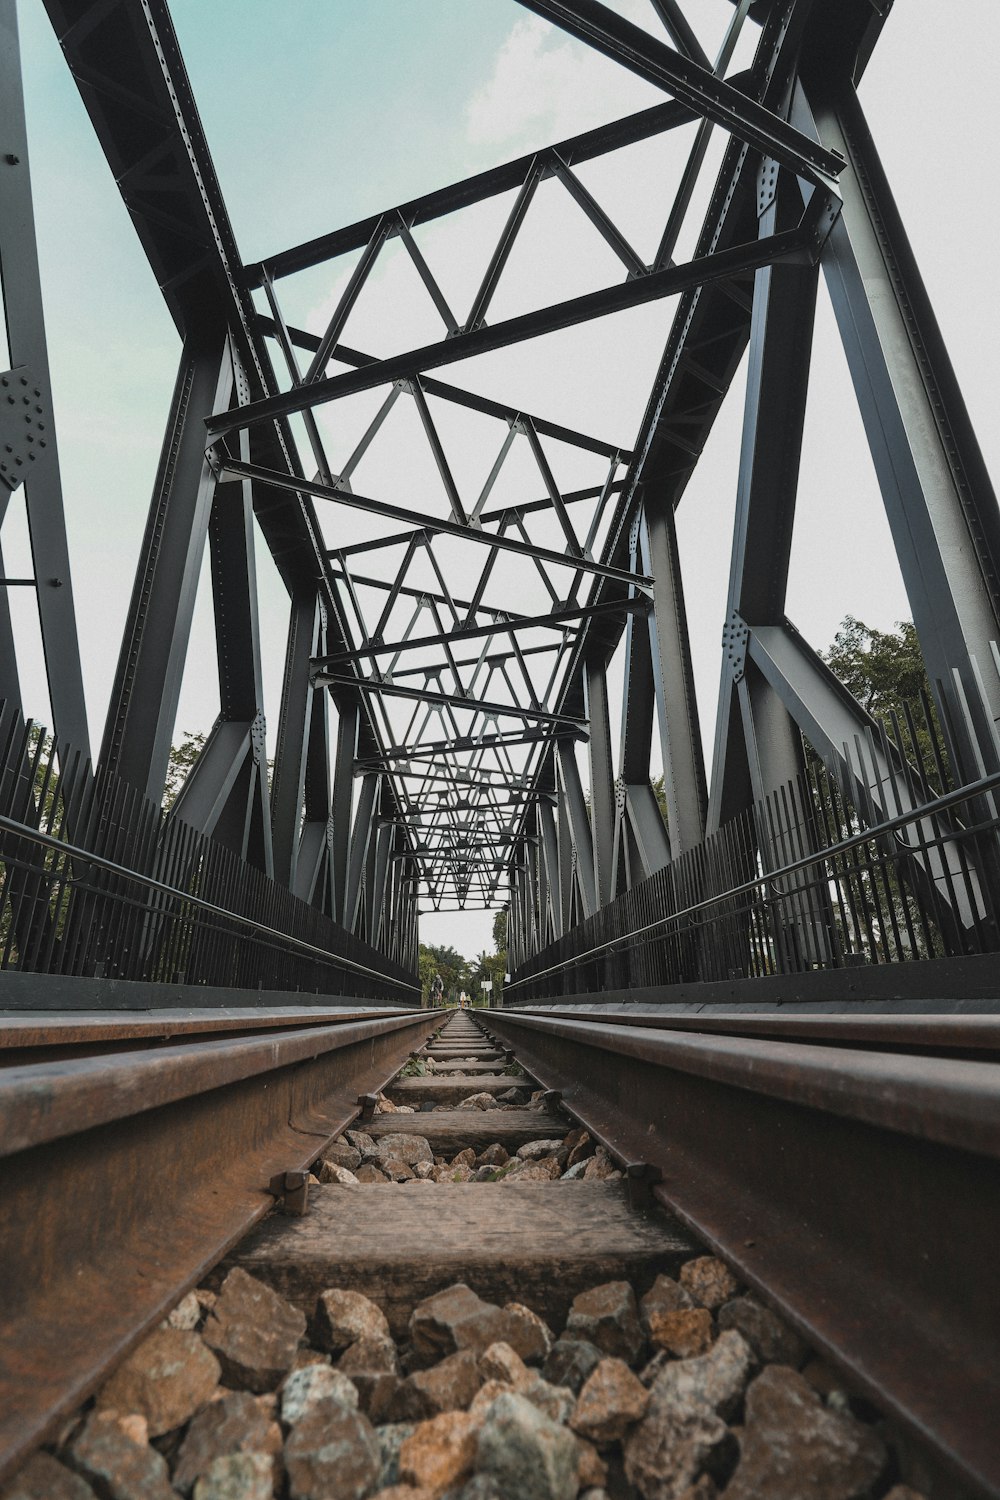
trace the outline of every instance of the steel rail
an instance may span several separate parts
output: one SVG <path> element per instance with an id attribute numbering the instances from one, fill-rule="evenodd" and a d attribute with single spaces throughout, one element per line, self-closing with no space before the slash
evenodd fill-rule
<path id="1" fill-rule="evenodd" d="M 531 1005 L 530 1013 L 590 1023 L 665 1028 L 671 1030 L 807 1042 L 811 1045 L 832 1043 L 897 1052 L 921 1051 L 1000 1054 L 1000 1017 L 994 1015 L 832 1014 L 783 1014 L 716 1010 L 694 1014 L 676 1014 L 651 1007 L 628 1012 L 600 1009 L 586 1010 L 567 1002 L 556 1002 L 549 1006 Z"/>
<path id="2" fill-rule="evenodd" d="M 420 993 L 419 986 L 313 945 L 257 921 L 188 893 L 68 842 L 42 832 L 0 813 L 0 831 L 8 832 L 143 886 L 147 889 L 176 899 L 211 914 L 234 922 L 285 948 L 293 948 L 334 966 L 341 966 L 386 982 L 392 986 Z"/>
<path id="3" fill-rule="evenodd" d="M 820 851 L 806 855 L 678 910 L 619 937 L 613 938 L 558 963 L 511 981 L 505 988 L 509 990 L 522 983 L 534 982 L 607 951 L 634 946 L 656 930 L 717 905 L 834 858 L 929 817 L 1000 787 L 1000 772 L 995 772 L 919 806 L 879 822 L 856 834 L 827 846 Z"/>
<path id="4" fill-rule="evenodd" d="M 358 1096 L 379 1089 L 441 1024 L 441 1014 L 411 1011 L 253 1035 L 9 1067 L 0 1073 L 0 1151 L 5 1165 L 0 1250 L 4 1270 L 0 1302 L 0 1480 L 95 1389 L 106 1373 L 273 1205 L 272 1179 L 306 1168 L 359 1113 Z"/>
<path id="5" fill-rule="evenodd" d="M 162 1043 L 168 1039 L 212 1035 L 216 1040 L 244 1032 L 276 1031 L 291 1028 L 319 1027 L 399 1014 L 409 1014 L 407 1007 L 360 1005 L 305 1005 L 288 1003 L 266 1007 L 228 1005 L 210 1009 L 195 1007 L 154 1008 L 139 1011 L 53 1010 L 29 1012 L 10 1010 L 0 1013 L 0 1060 L 7 1066 L 5 1055 L 16 1051 L 73 1047 L 92 1044 L 108 1047 L 122 1043 Z"/>
<path id="6" fill-rule="evenodd" d="M 995 1060 L 869 1049 L 866 1029 L 815 1045 L 799 1039 L 698 1033 L 647 1017 L 628 1025 L 524 1011 L 492 1011 L 490 1025 L 543 1087 L 560 1090 L 563 1104 L 652 1186 L 653 1195 L 724 1259 L 847 1376 L 849 1387 L 868 1397 L 935 1454 L 977 1495 L 1000 1496 L 1000 1432 L 993 1418 L 1000 1395 L 995 1333 L 1000 1317 L 1000 1296 L 988 1248 L 1000 1229 L 1000 1065 Z M 965 1022 L 954 1019 L 948 1042 L 954 1046 Z"/>

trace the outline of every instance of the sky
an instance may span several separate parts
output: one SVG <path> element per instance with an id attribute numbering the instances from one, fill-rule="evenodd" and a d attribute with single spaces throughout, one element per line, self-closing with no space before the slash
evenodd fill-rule
<path id="1" fill-rule="evenodd" d="M 659 101 L 653 89 L 505 0 L 241 0 L 174 0 L 172 11 L 242 255 L 248 262 L 560 138 Z M 179 352 L 174 331 L 39 1 L 19 0 L 31 160 L 60 454 L 92 738 L 99 741 Z M 994 409 L 1000 377 L 995 288 L 986 248 L 996 243 L 1000 209 L 982 189 L 975 138 L 986 139 L 1000 16 L 994 0 L 961 0 L 942 34 L 938 0 L 897 0 L 862 85 L 861 96 L 992 471 L 1000 445 Z M 830 309 L 821 291 L 787 611 L 811 644 L 823 649 L 848 611 L 883 629 L 909 614 Z M 674 309 L 666 302 L 440 372 L 441 376 L 625 446 L 632 442 Z M 741 373 L 677 515 L 704 741 L 711 745 L 740 435 Z M 621 267 L 556 183 L 543 185 L 490 313 L 497 318 L 621 279 Z M 583 167 L 578 173 L 642 256 L 652 255 L 689 136 L 677 135 Z M 343 337 L 382 356 L 441 335 L 435 314 L 396 242 L 379 262 Z M 428 228 L 416 237 L 454 307 L 467 307 L 508 204 L 498 200 Z M 435 481 L 401 402 L 362 471 L 367 491 L 391 498 L 403 464 L 407 504 L 432 507 Z M 201 589 L 176 734 L 209 729 L 218 707 L 208 579 Z M 265 655 L 265 705 L 271 742 L 277 722 L 288 601 L 264 546 L 257 556 Z M 291 319 L 321 329 L 351 268 L 331 265 L 278 285 Z M 442 431 L 461 488 L 474 494 L 496 451 L 496 433 L 441 413 Z M 29 590 L 18 590 L 16 623 L 27 710 L 45 722 L 47 706 Z M 491 914 L 425 918 L 422 935 L 470 954 L 490 944 Z M 323 414 L 331 450 L 345 456 L 379 402 L 369 394 Z M 714 52 L 731 9 L 723 0 L 689 0 L 687 9 L 708 51 Z M 323 516 L 329 545 L 380 535 L 379 525 L 340 508 Z M 18 576 L 28 555 L 22 505 L 16 496 L 2 534 L 7 572 Z M 551 449 L 559 482 L 593 482 L 578 456 Z M 522 568 L 498 574 L 518 608 L 535 599 Z M 621 0 L 615 7 L 658 32 L 648 0 Z M 510 498 L 529 480 L 521 458 L 504 477 Z M 612 674 L 612 712 L 620 714 L 620 675 Z M 460 567 L 462 542 L 440 554 Z"/>

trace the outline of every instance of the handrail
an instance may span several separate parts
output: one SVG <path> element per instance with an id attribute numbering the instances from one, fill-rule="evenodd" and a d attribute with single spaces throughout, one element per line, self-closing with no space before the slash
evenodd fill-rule
<path id="1" fill-rule="evenodd" d="M 617 947 L 630 948 L 645 934 L 724 901 L 731 899 L 863 845 L 915 822 L 1000 787 L 1000 770 L 943 795 L 917 808 L 895 816 L 812 854 L 804 856 L 677 911 L 622 936 L 616 937 L 544 969 L 512 980 L 503 987 L 505 995 L 522 983 L 533 982 Z"/>
<path id="2" fill-rule="evenodd" d="M 73 856 L 108 872 L 144 886 L 159 893 L 194 905 L 216 916 L 224 917 L 258 934 L 277 939 L 282 946 L 295 948 L 333 966 L 342 966 L 401 988 L 421 993 L 420 986 L 321 948 L 189 893 L 184 892 L 157 879 L 132 870 L 113 861 L 0 814 L 0 831 L 10 832 L 63 854 Z"/>

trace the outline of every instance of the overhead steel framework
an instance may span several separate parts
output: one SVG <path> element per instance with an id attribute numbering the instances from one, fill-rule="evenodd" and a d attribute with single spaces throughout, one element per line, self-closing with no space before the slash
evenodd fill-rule
<path id="1" fill-rule="evenodd" d="M 511 967 L 525 964 L 803 774 L 807 743 L 844 789 L 861 783 L 851 746 L 871 743 L 871 720 L 784 615 L 818 281 L 826 278 L 956 785 L 982 786 L 1000 767 L 1000 511 L 855 91 L 892 0 L 738 0 L 715 58 L 700 42 L 697 4 L 650 0 L 651 31 L 594 0 L 521 0 L 528 9 L 664 92 L 664 102 L 245 265 L 239 253 L 165 0 L 43 0 L 182 343 L 180 362 L 97 767 L 114 784 L 160 804 L 205 548 L 212 568 L 221 713 L 168 816 L 216 842 L 399 968 L 416 968 L 417 912 L 509 903 Z M 46 354 L 18 66 L 14 0 L 0 0 L 0 248 L 11 370 L 3 376 L 1 496 L 24 486 L 54 731 L 86 761 L 89 750 Z M 668 338 L 632 448 L 459 384 L 464 361 L 665 298 L 677 299 Z M 745 354 L 748 371 L 711 785 L 705 777 L 674 515 Z M 517 240 L 540 192 L 561 191 L 619 264 L 616 280 L 580 294 L 494 318 L 498 287 L 515 273 Z M 645 262 L 582 180 L 585 163 L 693 125 L 654 258 Z M 391 244 L 405 254 L 440 327 L 436 339 L 389 355 L 343 342 L 358 298 L 378 295 L 376 270 Z M 502 198 L 507 212 L 463 306 L 449 298 L 420 241 L 423 228 Z M 274 775 L 267 775 L 254 521 L 287 589 L 290 609 Z M 437 481 L 436 502 L 417 506 L 404 467 L 377 494 L 360 487 L 366 459 L 389 450 L 400 411 L 420 435 Z M 470 494 L 449 460 L 446 424 L 474 418 L 492 446 L 484 483 Z M 885 750 L 870 792 L 874 822 L 920 805 L 911 770 Z M 323 267 L 334 290 L 322 327 L 297 327 L 286 290 Z M 352 451 L 335 459 L 330 415 L 366 392 L 373 405 Z M 709 169 L 713 131 L 725 142 L 692 254 L 679 255 L 683 226 Z M 0 587 L 0 698 L 21 703 L 6 589 Z M 778 869 L 788 828 L 756 829 L 754 859 Z M 624 709 L 615 751 L 608 666 L 624 648 Z M 982 923 L 980 888 L 968 882 L 955 921 Z M 537 605 L 512 608 L 511 566 L 518 569 Z M 500 504 L 494 495 L 516 458 L 520 498 Z M 560 482 L 555 452 L 571 454 L 584 483 Z M 734 72 L 733 55 L 754 36 L 752 65 Z M 662 765 L 665 815 L 652 789 L 651 765 Z M 815 932 L 804 946 L 818 964 L 830 957 Z M 351 531 L 359 512 L 377 522 L 374 532 Z"/>

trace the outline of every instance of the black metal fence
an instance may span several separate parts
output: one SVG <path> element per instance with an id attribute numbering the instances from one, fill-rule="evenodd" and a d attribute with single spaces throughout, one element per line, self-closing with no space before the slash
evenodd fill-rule
<path id="1" fill-rule="evenodd" d="M 806 746 L 806 771 L 520 965 L 505 993 L 509 1004 L 569 995 L 706 981 L 762 977 L 859 964 L 885 964 L 1000 951 L 1000 772 L 965 787 L 954 787 L 942 735 L 926 695 L 844 747 L 836 775 Z"/>
<path id="2" fill-rule="evenodd" d="M 242 860 L 239 855 L 173 817 L 122 780 L 93 768 L 68 746 L 61 746 L 6 703 L 0 703 L 0 969 L 190 984 L 307 992 L 419 1005 L 416 977 Z"/>

